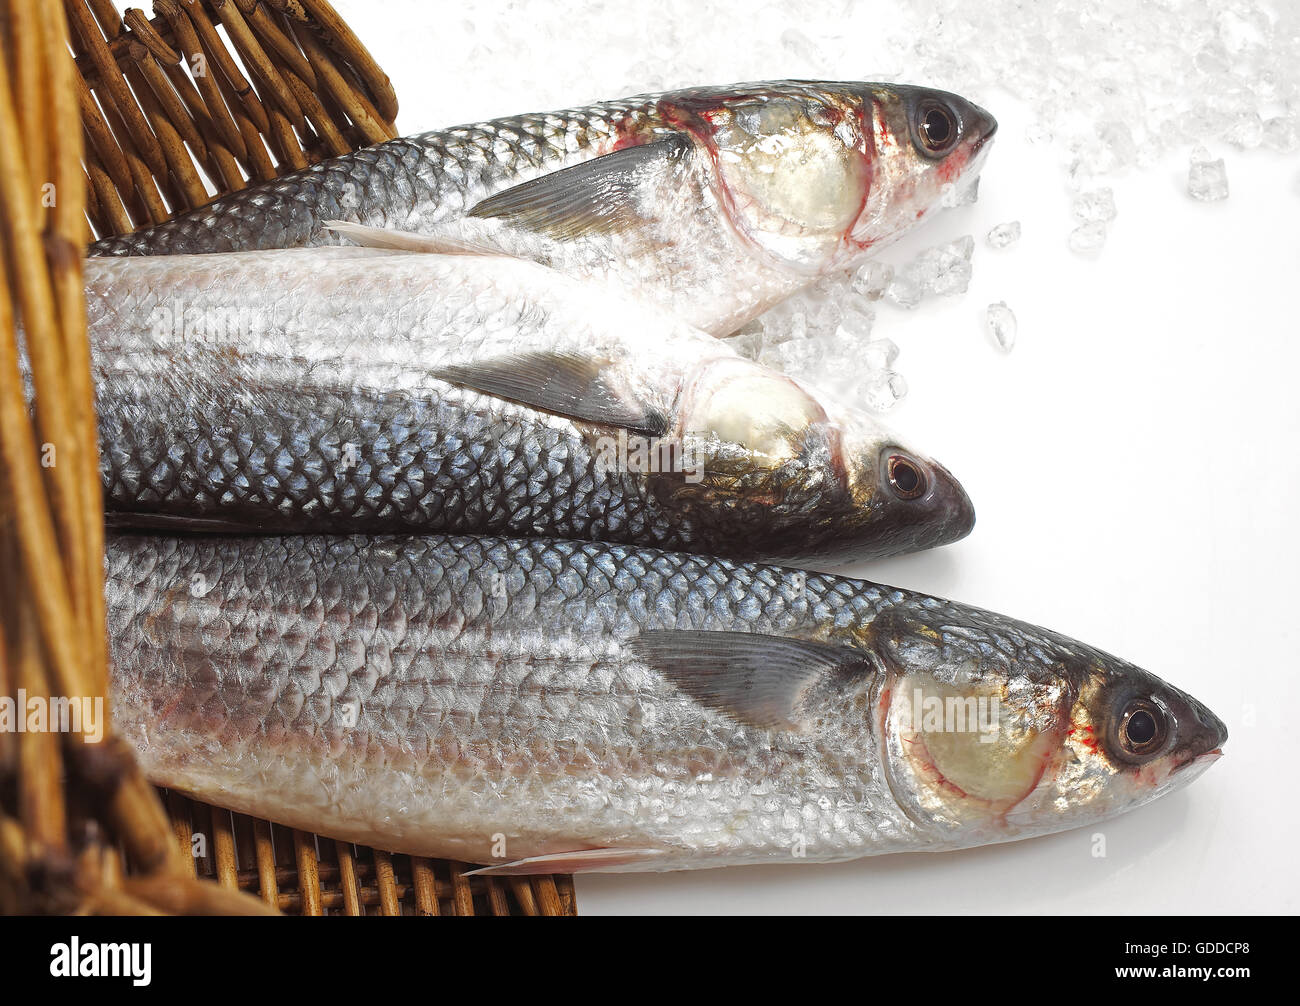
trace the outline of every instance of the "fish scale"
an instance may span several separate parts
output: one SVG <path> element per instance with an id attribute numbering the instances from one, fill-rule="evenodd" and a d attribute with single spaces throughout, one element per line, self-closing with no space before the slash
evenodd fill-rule
<path id="1" fill-rule="evenodd" d="M 961 604 L 831 575 L 592 542 L 444 536 L 112 537 L 107 547 L 106 580 L 115 722 L 152 780 L 227 807 L 311 831 L 401 852 L 492 864 L 502 838 L 513 869 L 668 869 L 770 862 L 837 860 L 888 852 L 957 848 L 1038 834 L 1105 818 L 1195 778 L 1227 734 L 1208 709 L 1145 672 L 1064 637 Z M 981 771 L 998 784 L 1028 744 L 1027 789 L 1011 805 L 955 789 L 917 755 L 936 734 L 901 734 L 894 708 L 923 678 L 953 689 L 992 678 L 1017 709 Z M 1142 689 L 1177 718 L 1161 760 L 1140 770 L 1073 739 L 1082 717 L 1092 717 L 1102 737 L 1112 689 Z M 780 648 L 791 643 L 816 671 L 788 694 L 791 728 L 759 722 L 765 698 L 789 671 Z M 661 662 L 652 644 L 662 638 L 727 640 L 695 672 Z M 738 692 L 699 690 L 699 675 L 745 658 L 748 645 L 766 654 Z M 944 766 L 967 774 L 982 742 Z M 1061 746 L 1040 765 L 1042 736 Z M 979 676 L 965 677 L 972 661 L 984 661 Z M 1011 655 L 995 654 L 994 641 L 1011 644 Z"/>

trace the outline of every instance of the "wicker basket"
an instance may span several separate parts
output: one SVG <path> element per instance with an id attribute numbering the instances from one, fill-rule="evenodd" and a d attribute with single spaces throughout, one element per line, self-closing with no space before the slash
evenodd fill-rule
<path id="1" fill-rule="evenodd" d="M 121 16 L 109 0 L 0 0 L 0 243 L 8 278 L 0 287 L 0 696 L 103 696 L 107 672 L 102 583 L 103 521 L 81 266 L 85 241 L 161 221 L 224 193 L 393 136 L 398 101 L 388 78 L 326 0 L 155 0 L 153 18 L 136 9 Z M 154 789 L 142 776 L 128 748 L 112 735 L 92 745 L 74 734 L 0 732 L 0 911 L 7 913 L 240 913 L 276 910 L 298 914 L 575 914 L 572 878 L 469 879 L 464 864 L 394 855 L 277 826 Z M 29 366 L 36 408 L 27 408 L 20 353 Z"/>

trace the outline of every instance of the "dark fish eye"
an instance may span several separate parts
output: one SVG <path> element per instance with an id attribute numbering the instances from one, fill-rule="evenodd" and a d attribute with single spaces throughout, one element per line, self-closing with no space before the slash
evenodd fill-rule
<path id="1" fill-rule="evenodd" d="M 922 495 L 926 488 L 926 481 L 920 466 L 907 457 L 900 455 L 892 455 L 888 462 L 888 474 L 890 486 L 900 498 L 908 500 L 914 499 Z"/>
<path id="2" fill-rule="evenodd" d="M 953 112 L 941 103 L 931 100 L 921 104 L 918 110 L 917 121 L 917 134 L 921 145 L 927 153 L 934 155 L 944 154 L 954 146 L 959 132 L 958 122 Z"/>
<path id="3" fill-rule="evenodd" d="M 1143 757 L 1163 747 L 1167 731 L 1167 721 L 1165 712 L 1152 702 L 1142 699 L 1138 699 L 1130 702 L 1125 708 L 1121 718 L 1119 733 L 1119 741 L 1126 754 Z"/>

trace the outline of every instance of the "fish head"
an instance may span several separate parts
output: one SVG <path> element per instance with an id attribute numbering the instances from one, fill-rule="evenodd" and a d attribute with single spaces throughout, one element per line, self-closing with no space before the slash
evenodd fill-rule
<path id="1" fill-rule="evenodd" d="M 824 404 L 815 393 L 785 375 L 734 356 L 711 361 L 686 382 L 678 412 L 677 433 L 695 467 L 696 484 L 678 485 L 674 501 L 686 520 L 722 520 L 759 558 L 811 559 L 831 556 L 846 562 L 909 552 L 957 541 L 969 533 L 975 520 L 973 506 L 962 485 L 941 464 L 901 444 L 898 438 L 865 414 Z"/>
<path id="2" fill-rule="evenodd" d="M 995 118 L 987 111 L 957 94 L 919 86 L 882 84 L 869 86 L 863 98 L 870 106 L 874 169 L 872 188 L 850 235 L 849 252 L 864 252 L 894 240 L 941 205 L 950 186 L 959 188 L 971 183 L 981 169 L 998 126 Z"/>
<path id="3" fill-rule="evenodd" d="M 961 483 L 943 464 L 907 445 L 890 430 L 863 413 L 842 409 L 837 411 L 837 424 L 850 496 L 855 500 L 858 519 L 844 524 L 837 549 L 848 559 L 858 560 L 910 553 L 954 543 L 970 535 L 975 523 L 975 507 Z"/>
<path id="4" fill-rule="evenodd" d="M 875 705 L 883 768 L 893 794 L 910 819 L 940 848 L 962 847 L 1049 833 L 1110 818 L 1189 783 L 1217 759 L 1227 734 L 1224 724 L 1196 699 L 1134 665 L 1056 634 L 987 612 L 934 599 L 901 594 L 902 599 L 875 620 L 867 634 L 885 672 Z"/>
<path id="5" fill-rule="evenodd" d="M 788 81 L 721 88 L 700 88 L 663 95 L 658 102 L 661 121 L 690 135 L 711 161 L 714 193 L 736 231 L 782 267 L 812 276 L 850 264 L 866 250 L 892 238 L 922 218 L 941 199 L 945 186 L 976 170 L 997 124 L 990 114 L 958 96 L 941 91 L 902 85 Z"/>

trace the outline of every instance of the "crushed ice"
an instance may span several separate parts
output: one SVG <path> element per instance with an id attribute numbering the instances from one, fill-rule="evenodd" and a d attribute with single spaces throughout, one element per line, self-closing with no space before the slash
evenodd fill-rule
<path id="1" fill-rule="evenodd" d="M 875 259 L 852 271 L 827 276 L 743 327 L 728 341 L 741 355 L 822 387 L 872 411 L 883 412 L 892 408 L 906 396 L 906 381 L 893 368 L 899 352 L 895 342 L 873 335 L 876 318 L 874 303 L 881 301 L 903 309 L 913 309 L 928 299 L 965 293 L 971 280 L 974 237 L 969 235 L 925 249 L 899 266 Z"/>
<path id="2" fill-rule="evenodd" d="M 915 308 L 924 300 L 931 297 L 964 293 L 969 286 L 972 275 L 971 259 L 974 248 L 973 236 L 965 235 L 957 240 L 926 249 L 897 270 L 896 275 L 885 291 L 885 298 L 898 307 Z"/>
<path id="3" fill-rule="evenodd" d="M 1300 3 L 1292 0 L 1053 0 L 1027 4 L 1022 0 L 911 0 L 896 4 L 848 4 L 840 0 L 790 0 L 754 15 L 775 29 L 748 33 L 744 45 L 718 48 L 716 31 L 700 30 L 698 0 L 662 0 L 628 22 L 620 5 L 588 5 L 598 23 L 578 37 L 549 23 L 540 9 L 506 5 L 466 48 L 469 70 L 495 55 L 481 50 L 489 38 L 500 53 L 526 50 L 539 33 L 574 47 L 571 60 L 549 60 L 530 81 L 516 82 L 542 106 L 572 104 L 575 96 L 594 99 L 708 81 L 768 79 L 776 66 L 787 77 L 903 80 L 953 90 L 996 111 L 1007 93 L 1027 107 L 1026 140 L 1056 153 L 1073 218 L 1062 236 L 1071 250 L 1086 257 L 1100 253 L 1117 218 L 1111 179 L 1173 157 L 1185 164 L 1187 192 L 1199 201 L 1228 198 L 1228 160 L 1260 151 L 1300 152 Z M 749 326 L 735 341 L 824 383 L 850 360 L 860 385 L 881 354 L 864 348 L 872 343 L 873 310 L 881 305 L 919 309 L 927 299 L 963 291 L 970 282 L 970 258 L 949 243 L 911 261 L 881 262 L 825 283 Z M 632 64 L 613 58 L 624 46 L 610 46 L 611 59 L 592 63 L 587 37 L 633 38 L 641 56 Z M 872 402 L 882 407 L 900 398 L 906 386 L 883 375 L 894 375 L 892 353 L 882 364 Z M 983 233 L 986 246 L 1016 254 L 1016 228 L 1009 221 Z M 973 186 L 945 191 L 944 205 L 961 208 L 977 195 Z M 797 339 L 816 340 L 818 347 L 786 346 Z M 1213 155 L 1188 155 L 1201 145 L 1217 152 Z"/>

